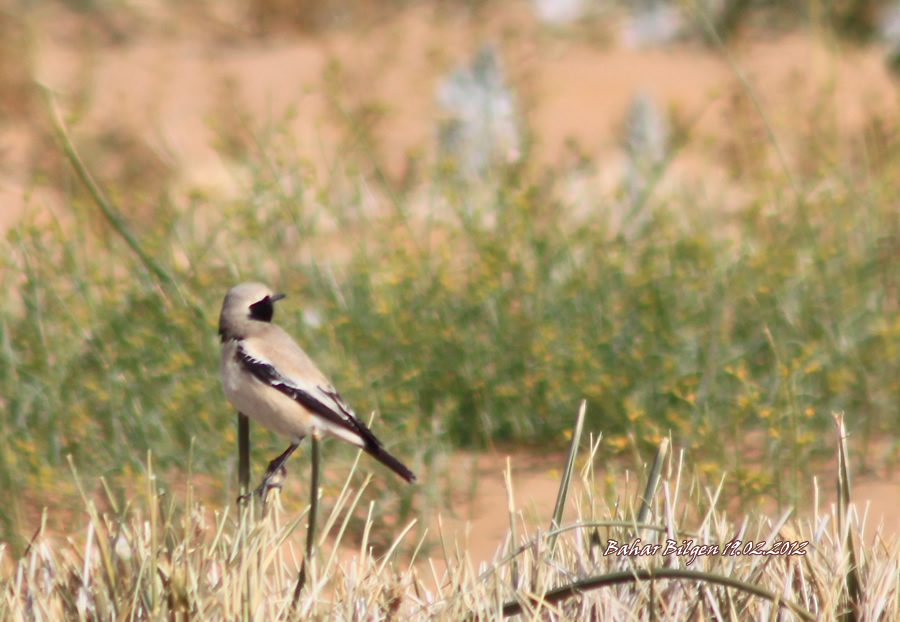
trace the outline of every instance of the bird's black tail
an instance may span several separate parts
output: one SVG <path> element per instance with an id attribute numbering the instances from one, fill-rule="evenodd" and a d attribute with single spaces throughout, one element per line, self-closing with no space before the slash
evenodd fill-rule
<path id="1" fill-rule="evenodd" d="M 363 449 L 369 454 L 393 471 L 409 483 L 416 481 L 416 478 L 412 471 L 386 450 L 381 442 L 369 428 L 359 419 L 354 416 L 349 411 L 344 411 L 350 421 L 355 428 L 363 442 Z"/>
<path id="2" fill-rule="evenodd" d="M 416 481 L 416 478 L 412 471 L 391 454 L 382 446 L 378 443 L 366 442 L 365 451 L 405 480 L 410 483 Z"/>

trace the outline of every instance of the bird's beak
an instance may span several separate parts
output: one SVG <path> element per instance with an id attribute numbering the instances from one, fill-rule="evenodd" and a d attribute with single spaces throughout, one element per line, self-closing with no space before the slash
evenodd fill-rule
<path id="1" fill-rule="evenodd" d="M 285 298 L 287 294 L 280 293 L 269 296 L 269 300 L 272 302 L 275 302 Z"/>

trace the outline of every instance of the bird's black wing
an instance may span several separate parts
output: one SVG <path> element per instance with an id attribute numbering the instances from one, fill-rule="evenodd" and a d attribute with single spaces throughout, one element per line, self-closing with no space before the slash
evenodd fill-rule
<path id="1" fill-rule="evenodd" d="M 245 369 L 260 381 L 290 397 L 306 408 L 334 424 L 358 435 L 363 442 L 363 449 L 407 481 L 412 483 L 416 478 L 412 471 L 387 451 L 381 442 L 365 424 L 357 418 L 338 392 L 329 384 L 323 387 L 321 383 L 309 384 L 298 378 L 292 378 L 280 372 L 276 367 L 259 355 L 251 352 L 242 342 L 238 346 L 236 356 Z"/>

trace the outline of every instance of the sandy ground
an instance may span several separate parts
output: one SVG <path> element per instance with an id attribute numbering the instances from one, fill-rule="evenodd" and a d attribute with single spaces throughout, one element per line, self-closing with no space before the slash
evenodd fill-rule
<path id="1" fill-rule="evenodd" d="M 463 503 L 452 516 L 443 516 L 443 530 L 450 538 L 467 543 L 473 563 L 489 562 L 503 543 L 509 527 L 508 498 L 504 475 L 507 457 L 511 462 L 514 501 L 519 514 L 533 525 L 546 529 L 550 522 L 559 488 L 560 473 L 565 462 L 565 455 L 539 456 L 518 453 L 511 456 L 498 454 L 478 456 L 479 479 L 473 503 Z M 900 491 L 900 477 L 862 476 L 851 474 L 853 501 L 861 518 L 865 519 L 864 535 L 868 542 L 879 530 L 887 539 L 900 535 L 900 509 L 897 502 Z M 819 515 L 830 514 L 836 498 L 836 471 L 830 468 L 819 476 Z M 632 471 L 632 485 L 618 492 L 622 500 L 637 498 L 636 480 Z M 802 519 L 813 516 L 812 500 L 808 500 L 794 515 Z M 774 519 L 779 515 L 772 502 L 760 508 Z M 566 515 L 567 522 L 575 520 L 570 499 Z M 720 506 L 725 508 L 735 507 L 725 499 Z M 572 495 L 581 487 L 576 479 Z M 740 514 L 729 510 L 733 519 Z M 518 533 L 524 532 L 519 524 Z"/>
<path id="2" fill-rule="evenodd" d="M 520 4 L 513 3 L 471 19 L 426 9 L 411 11 L 361 31 L 325 32 L 309 38 L 282 34 L 263 40 L 241 35 L 224 19 L 204 14 L 188 19 L 148 9 L 147 28 L 123 41 L 112 42 L 79 30 L 83 25 L 62 14 L 36 15 L 38 38 L 30 56 L 35 77 L 55 92 L 66 111 L 79 110 L 75 136 L 97 132 L 111 123 L 130 129 L 176 172 L 178 185 L 228 197 L 243 191 L 233 165 L 213 148 L 216 118 L 238 111 L 259 127 L 282 122 L 289 107 L 296 111 L 286 122 L 301 155 L 321 172 L 340 152 L 342 133 L 329 103 L 335 79 L 347 104 L 380 103 L 385 112 L 376 128 L 390 176 L 401 177 L 411 154 L 433 149 L 435 85 L 444 72 L 467 61 L 467 55 L 483 41 L 498 41 L 509 73 L 525 101 L 527 118 L 537 137 L 537 154 L 540 161 L 559 164 L 570 156 L 572 140 L 601 163 L 620 159 L 619 136 L 628 103 L 636 92 L 645 91 L 684 118 L 697 119 L 695 140 L 674 169 L 697 179 L 726 179 L 721 167 L 705 155 L 703 137 L 715 138 L 730 131 L 729 96 L 739 90 L 737 73 L 721 56 L 692 44 L 656 49 L 630 49 L 613 41 L 603 45 L 546 32 Z M 749 40 L 735 48 L 735 60 L 767 112 L 776 136 L 797 118 L 797 107 L 813 108 L 815 94 L 827 88 L 835 100 L 829 111 L 838 126 L 850 134 L 872 114 L 895 106 L 895 88 L 885 70 L 880 49 L 834 51 L 830 43 L 804 33 Z M 444 533 L 466 539 L 475 563 L 491 558 L 508 528 L 507 497 L 502 475 L 505 455 L 479 456 L 480 476 L 475 501 L 444 517 Z M 59 199 L 53 191 L 33 184 L 31 177 L 38 143 L 34 129 L 25 123 L 0 125 L 0 231 L 13 225 L 26 210 L 59 209 Z M 559 465 L 517 456 L 513 462 L 516 503 L 548 521 L 557 491 Z M 900 484 L 897 479 L 858 479 L 853 496 L 860 505 L 870 501 L 869 524 L 874 526 L 882 515 L 887 532 L 900 532 Z M 834 499 L 830 473 L 823 476 L 823 500 Z"/>
<path id="3" fill-rule="evenodd" d="M 628 49 L 612 40 L 604 45 L 545 32 L 520 3 L 508 3 L 473 20 L 424 8 L 405 13 L 361 31 L 325 32 L 314 37 L 278 35 L 264 39 L 232 35 L 210 16 L 148 15 L 145 31 L 116 43 L 80 31 L 85 25 L 61 14 L 33 18 L 41 24 L 30 58 L 35 78 L 56 93 L 65 111 L 77 111 L 76 137 L 113 126 L 133 133 L 174 171 L 182 187 L 230 196 L 242 191 L 237 172 L 214 148 L 217 123 L 226 115 L 242 114 L 257 130 L 283 122 L 289 109 L 295 112 L 285 123 L 297 145 L 298 155 L 322 172 L 340 154 L 342 131 L 330 102 L 336 92 L 346 108 L 367 104 L 380 106 L 383 113 L 375 129 L 390 176 L 401 177 L 411 154 L 433 151 L 436 84 L 447 71 L 468 62 L 468 57 L 483 41 L 498 41 L 507 70 L 534 131 L 539 161 L 564 163 L 573 145 L 608 165 L 621 158 L 619 140 L 627 106 L 636 92 L 648 92 L 661 107 L 695 123 L 696 147 L 684 152 L 671 172 L 709 181 L 723 173 L 705 151 L 703 137 L 717 138 L 730 130 L 729 99 L 739 90 L 737 74 L 721 56 L 705 48 L 688 44 L 652 49 Z M 881 49 L 834 51 L 828 43 L 800 33 L 775 39 L 753 39 L 735 49 L 735 60 L 766 110 L 775 133 L 796 122 L 798 106 L 814 108 L 816 93 L 832 92 L 836 127 L 849 132 L 876 112 L 894 106 L 894 88 L 885 70 Z M 42 210 L 55 200 L 30 181 L 37 148 L 34 133 L 21 124 L 0 125 L 0 144 L 5 145 L 0 168 L 0 226 L 7 227 L 20 217 L 26 204 Z"/>

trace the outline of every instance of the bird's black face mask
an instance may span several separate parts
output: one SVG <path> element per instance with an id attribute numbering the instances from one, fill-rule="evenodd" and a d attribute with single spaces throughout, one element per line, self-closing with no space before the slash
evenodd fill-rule
<path id="1" fill-rule="evenodd" d="M 249 307 L 250 311 L 250 318 L 257 321 L 268 322 L 272 320 L 274 313 L 274 302 L 282 299 L 286 296 L 283 294 L 276 294 L 271 296 L 267 296 Z"/>

